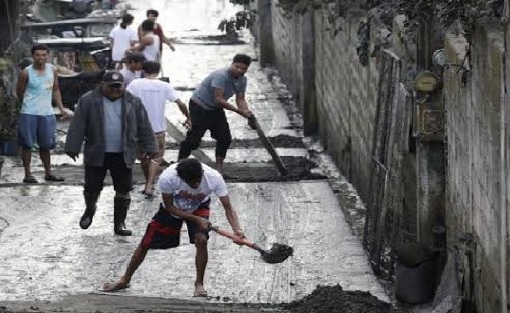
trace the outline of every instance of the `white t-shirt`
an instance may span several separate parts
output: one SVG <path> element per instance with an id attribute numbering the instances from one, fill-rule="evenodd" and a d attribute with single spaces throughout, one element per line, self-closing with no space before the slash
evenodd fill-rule
<path id="1" fill-rule="evenodd" d="M 175 102 L 179 98 L 175 90 L 169 83 L 156 79 L 141 78 L 132 81 L 126 88 L 127 91 L 140 98 L 147 112 L 154 132 L 166 131 L 165 106 L 167 101 Z"/>
<path id="2" fill-rule="evenodd" d="M 150 45 L 145 46 L 142 52 L 148 61 L 158 61 L 159 63 L 160 51 L 159 49 L 160 45 L 160 40 L 159 36 L 158 36 L 151 32 L 145 36 L 151 36 L 153 39 L 153 43 Z"/>
<path id="3" fill-rule="evenodd" d="M 126 50 L 128 50 L 131 46 L 131 41 L 138 41 L 138 35 L 136 30 L 130 27 L 126 27 L 125 29 L 121 28 L 120 25 L 116 25 L 110 32 L 109 36 L 113 39 L 112 56 L 112 60 L 116 62 L 120 62 L 124 56 Z"/>
<path id="4" fill-rule="evenodd" d="M 124 67 L 120 72 L 123 75 L 124 79 L 124 86 L 126 87 L 130 85 L 130 83 L 134 80 L 142 77 L 142 71 L 137 71 L 133 72 L 128 69 Z"/>
<path id="5" fill-rule="evenodd" d="M 158 181 L 158 189 L 165 194 L 172 194 L 174 201 L 174 206 L 182 211 L 191 212 L 195 211 L 200 205 L 210 199 L 210 194 L 214 192 L 217 197 L 222 197 L 228 195 L 225 182 L 221 174 L 214 169 L 202 163 L 202 167 L 204 171 L 203 177 L 199 187 L 196 189 L 192 188 L 188 185 L 178 176 L 176 171 L 177 163 L 164 170 Z"/>

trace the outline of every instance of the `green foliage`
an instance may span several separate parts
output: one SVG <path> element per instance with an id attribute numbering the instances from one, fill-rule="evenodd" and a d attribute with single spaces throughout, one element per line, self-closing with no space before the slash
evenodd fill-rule
<path id="1" fill-rule="evenodd" d="M 312 10 L 323 9 L 328 13 L 328 18 L 332 21 L 338 18 L 356 18 L 365 17 L 367 20 L 376 15 L 380 20 L 391 27 L 391 21 L 394 16 L 398 14 L 404 14 L 407 18 L 407 22 L 406 27 L 410 30 L 414 30 L 422 21 L 430 21 L 434 18 L 446 29 L 458 22 L 465 34 L 469 37 L 473 30 L 476 21 L 482 17 L 491 17 L 500 18 L 502 14 L 504 0 L 278 0 L 278 5 L 288 17 L 294 14 L 304 14 Z"/>
<path id="2" fill-rule="evenodd" d="M 408 18 L 408 28 L 413 29 L 422 21 L 428 21 L 435 18 L 443 28 L 447 29 L 457 22 L 466 37 L 469 41 L 472 34 L 477 20 L 483 17 L 496 18 L 501 18 L 503 11 L 503 0 L 429 0 L 411 1 L 399 0 L 399 13 L 406 15 Z"/>

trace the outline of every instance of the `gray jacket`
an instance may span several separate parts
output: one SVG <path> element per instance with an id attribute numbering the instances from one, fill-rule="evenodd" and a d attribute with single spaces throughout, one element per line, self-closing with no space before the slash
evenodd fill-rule
<path id="1" fill-rule="evenodd" d="M 96 89 L 84 94 L 79 100 L 74 113 L 74 117 L 70 125 L 67 135 L 65 146 L 66 153 L 79 154 L 83 142 L 85 142 L 83 154 L 85 166 L 103 166 L 104 162 L 105 147 L 104 132 L 104 120 L 103 97 L 98 87 Z M 137 156 L 137 151 L 148 152 L 156 152 L 156 148 L 154 134 L 146 111 L 140 99 L 134 96 L 128 92 L 124 92 L 122 99 L 122 107 L 123 153 L 126 166 L 131 169 L 134 164 Z"/>

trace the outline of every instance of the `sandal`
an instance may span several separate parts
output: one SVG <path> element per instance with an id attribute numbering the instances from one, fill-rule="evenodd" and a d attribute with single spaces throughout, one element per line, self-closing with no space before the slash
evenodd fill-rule
<path id="1" fill-rule="evenodd" d="M 38 180 L 33 176 L 28 176 L 23 179 L 23 182 L 29 184 L 37 184 L 38 182 Z"/>
<path id="2" fill-rule="evenodd" d="M 59 176 L 56 176 L 52 174 L 49 175 L 44 178 L 47 181 L 60 182 L 64 181 L 64 178 Z"/>

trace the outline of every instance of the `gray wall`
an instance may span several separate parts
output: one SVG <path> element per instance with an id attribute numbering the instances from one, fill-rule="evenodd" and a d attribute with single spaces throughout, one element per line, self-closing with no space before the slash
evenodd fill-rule
<path id="1" fill-rule="evenodd" d="M 372 164 L 371 152 L 376 103 L 376 94 L 378 79 L 375 60 L 371 60 L 369 66 L 363 67 L 358 60 L 356 52 L 357 41 L 356 26 L 339 20 L 339 25 L 344 29 L 335 36 L 327 20 L 325 11 L 291 18 L 285 17 L 273 1 L 272 20 L 275 63 L 304 114 L 305 129 L 317 130 L 321 136 L 324 145 L 344 174 L 358 189 L 362 196 L 368 191 L 369 168 Z M 306 94 L 312 91 L 305 89 L 312 84 L 315 91 L 315 99 L 310 102 Z M 312 65 L 312 71 L 303 68 Z M 313 42 L 312 48 L 305 43 Z M 313 59 L 309 58 L 313 53 Z"/>
<path id="2" fill-rule="evenodd" d="M 472 294 L 479 312 L 500 312 L 500 287 L 505 274 L 501 269 L 501 245 L 507 245 L 501 239 L 501 220 L 503 216 L 501 198 L 509 198 L 502 186 L 501 173 L 505 171 L 504 163 L 501 156 L 503 129 L 504 125 L 501 118 L 504 112 L 502 107 L 503 35 L 501 28 L 495 25 L 485 24 L 477 29 L 471 49 L 471 64 L 466 64 L 462 67 L 448 65 L 444 77 L 445 82 L 444 93 L 447 123 L 448 152 L 447 157 L 447 218 L 449 246 L 461 245 L 461 264 L 465 271 L 467 287 L 472 286 L 472 290 L 465 290 L 465 295 Z M 451 35 L 446 38 L 445 46 L 449 63 L 462 64 L 467 46 L 464 38 Z M 466 246 L 460 243 L 458 238 L 465 238 L 466 234 L 474 240 Z"/>

